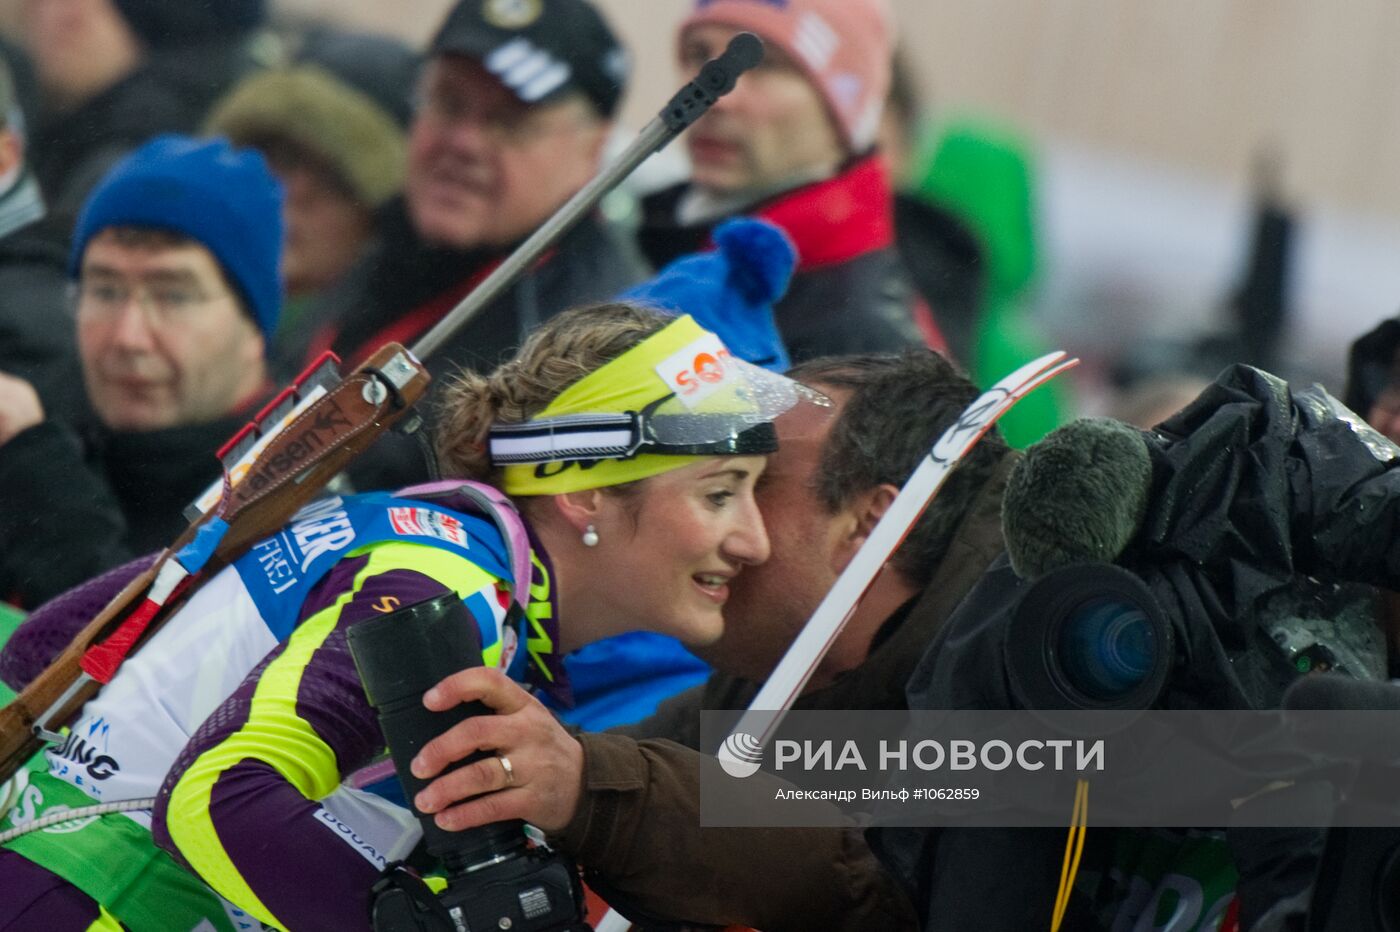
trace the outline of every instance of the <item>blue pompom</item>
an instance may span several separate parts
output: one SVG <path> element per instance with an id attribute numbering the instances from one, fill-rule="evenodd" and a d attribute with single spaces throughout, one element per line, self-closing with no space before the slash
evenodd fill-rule
<path id="1" fill-rule="evenodd" d="M 713 240 L 731 266 L 730 273 L 750 301 L 772 303 L 785 293 L 797 260 L 795 248 L 782 230 L 769 223 L 748 218 L 735 218 L 720 224 L 713 232 Z"/>

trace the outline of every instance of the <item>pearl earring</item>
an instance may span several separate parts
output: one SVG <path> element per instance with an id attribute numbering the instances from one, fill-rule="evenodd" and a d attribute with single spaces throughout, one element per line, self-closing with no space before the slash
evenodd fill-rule
<path id="1" fill-rule="evenodd" d="M 596 547 L 599 542 L 599 536 L 594 526 L 589 524 L 581 537 L 583 544 L 587 547 Z"/>

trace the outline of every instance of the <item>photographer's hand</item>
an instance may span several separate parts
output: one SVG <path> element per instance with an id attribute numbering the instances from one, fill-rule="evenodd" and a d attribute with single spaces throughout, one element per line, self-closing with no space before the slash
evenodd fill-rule
<path id="1" fill-rule="evenodd" d="M 460 703 L 482 701 L 497 714 L 472 716 L 426 744 L 412 763 L 412 772 L 422 780 L 432 777 L 454 762 L 482 750 L 497 754 L 440 776 L 419 793 L 413 802 L 423 813 L 436 813 L 435 822 L 446 830 L 459 830 L 511 819 L 522 819 L 549 833 L 561 830 L 570 822 L 582 794 L 583 748 L 539 701 L 497 669 L 474 666 L 446 678 L 424 695 L 424 706 L 440 712 Z M 508 757 L 511 770 L 508 774 L 500 757 Z"/>

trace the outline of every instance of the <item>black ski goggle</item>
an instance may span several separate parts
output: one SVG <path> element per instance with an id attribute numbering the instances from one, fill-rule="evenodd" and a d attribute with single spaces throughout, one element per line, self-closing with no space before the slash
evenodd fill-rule
<path id="1" fill-rule="evenodd" d="M 767 455 L 778 449 L 776 433 L 770 420 L 755 421 L 754 415 L 717 413 L 658 413 L 657 409 L 675 396 L 667 395 L 638 412 L 566 415 L 492 427 L 489 433 L 490 458 L 494 466 L 508 466 L 630 458 L 642 454 L 683 455 Z"/>

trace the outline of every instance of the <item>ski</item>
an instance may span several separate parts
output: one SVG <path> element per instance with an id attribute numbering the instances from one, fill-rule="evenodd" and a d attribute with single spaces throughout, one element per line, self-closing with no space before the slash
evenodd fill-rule
<path id="1" fill-rule="evenodd" d="M 1049 380 L 1078 364 L 1079 360 L 1059 350 L 1029 362 L 1001 380 L 973 401 L 940 437 L 900 491 L 867 540 L 845 568 L 721 747 L 719 757 L 751 765 L 759 759 L 762 751 L 872 583 L 936 495 L 949 474 L 988 430 L 1024 396 Z"/>

